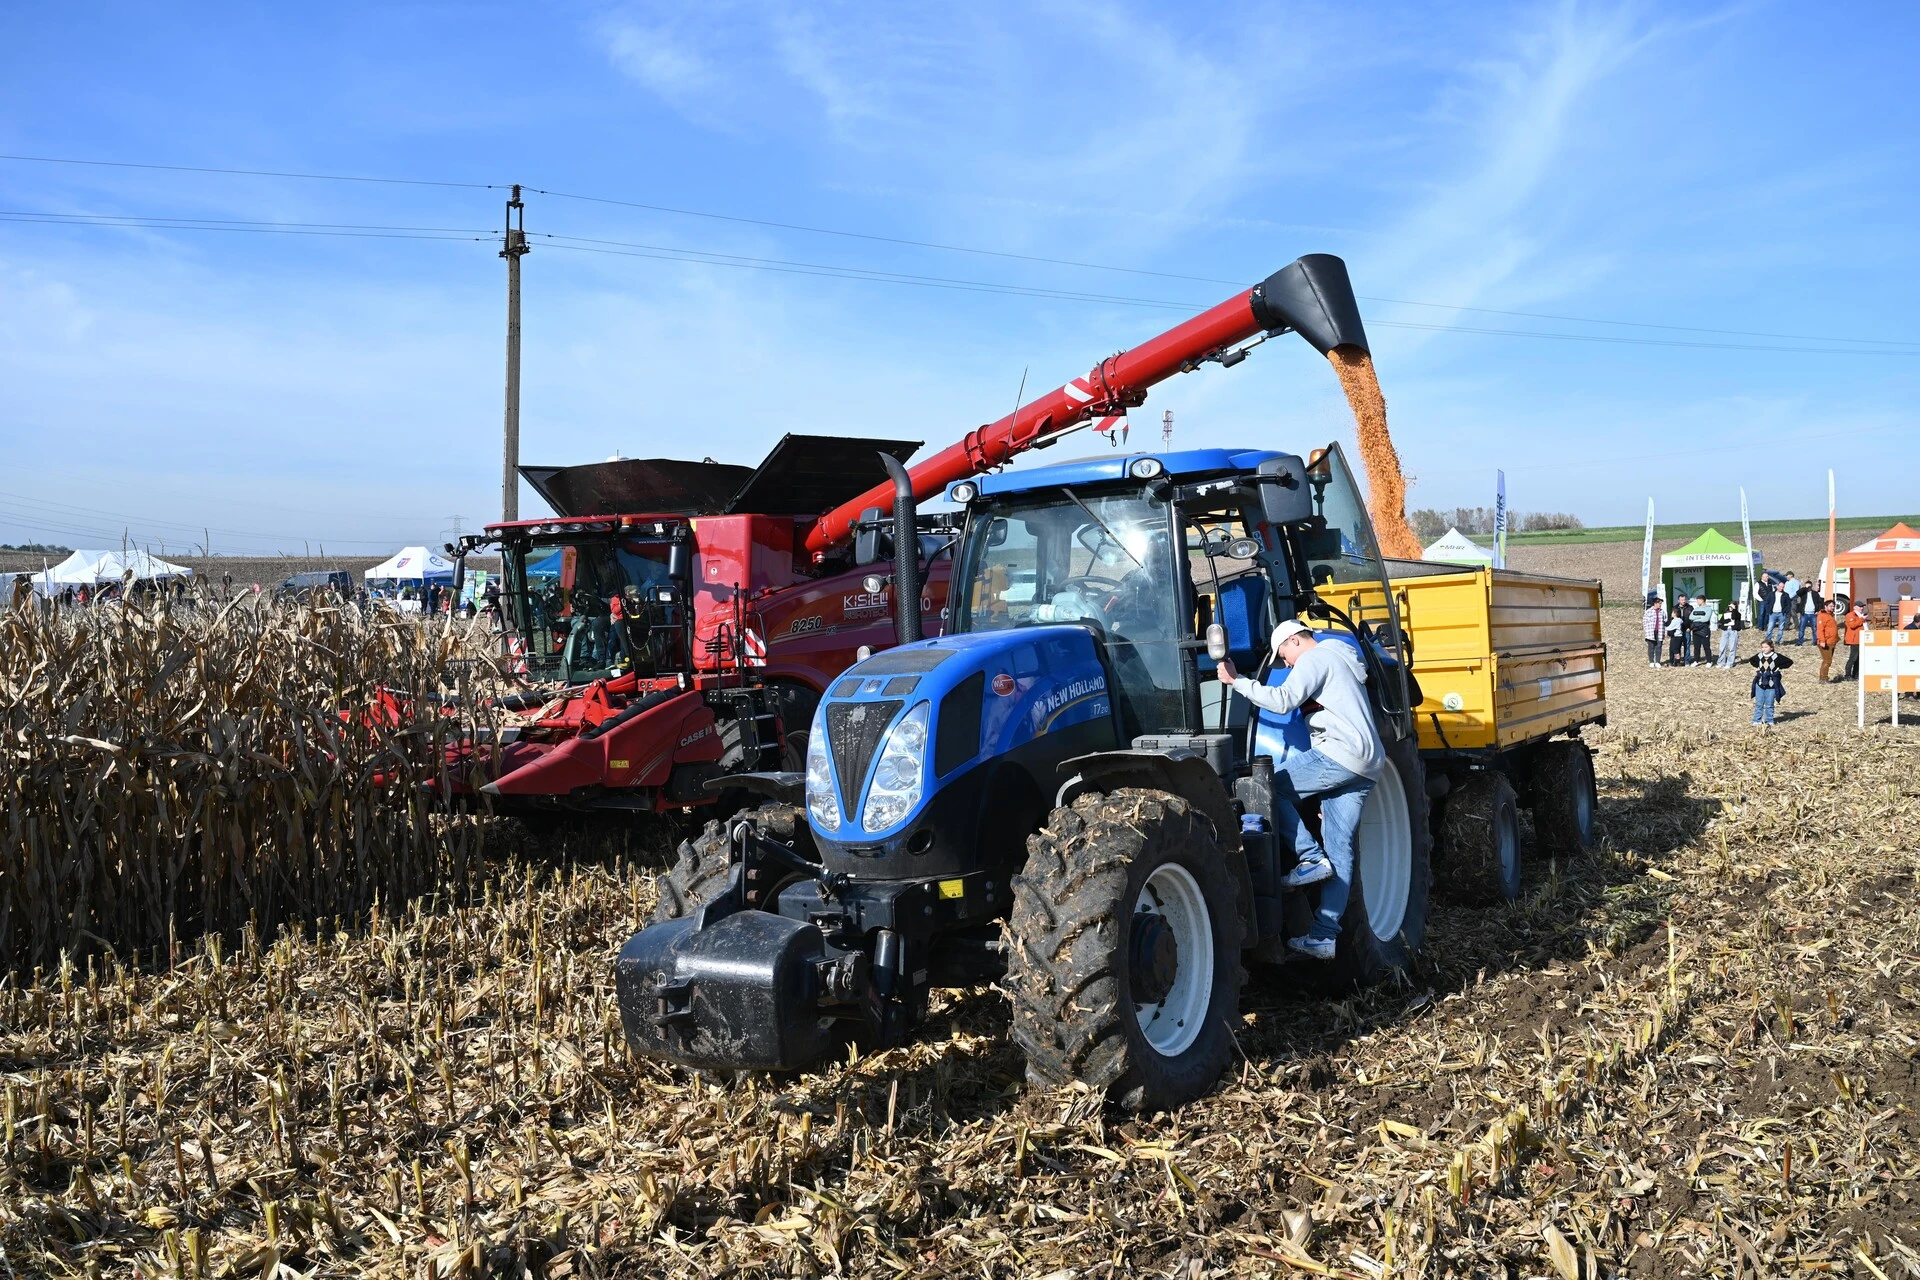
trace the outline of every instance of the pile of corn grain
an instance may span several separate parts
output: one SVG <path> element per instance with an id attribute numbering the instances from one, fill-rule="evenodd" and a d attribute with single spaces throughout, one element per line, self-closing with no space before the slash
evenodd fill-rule
<path id="1" fill-rule="evenodd" d="M 54 968 L 61 955 L 108 949 L 126 958 L 211 929 L 230 931 L 249 924 L 269 936 L 285 921 L 360 917 L 376 900 L 462 884 L 472 872 L 473 836 L 458 824 L 437 823 L 431 791 L 448 741 L 472 722 L 440 707 L 444 677 L 462 672 L 460 631 L 389 617 L 367 621 L 351 610 L 279 606 L 250 595 L 232 603 L 170 600 L 51 610 L 29 606 L 0 611 L 0 789 L 0 969 Z"/>

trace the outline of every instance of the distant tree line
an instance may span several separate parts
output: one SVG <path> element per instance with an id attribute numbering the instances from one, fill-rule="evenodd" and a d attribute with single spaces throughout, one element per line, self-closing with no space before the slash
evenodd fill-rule
<path id="1" fill-rule="evenodd" d="M 1450 526 L 1466 534 L 1492 534 L 1495 530 L 1495 510 L 1490 507 L 1460 507 L 1448 512 L 1431 509 L 1413 510 L 1409 518 L 1415 532 L 1424 540 L 1431 541 L 1445 534 Z M 1557 530 L 1576 530 L 1584 527 L 1583 522 L 1574 514 L 1558 512 L 1512 512 L 1510 516 L 1510 529 L 1519 532 L 1535 532 Z"/>
<path id="2" fill-rule="evenodd" d="M 72 549 L 64 546 L 36 543 L 24 543 L 22 544 L 0 544 L 0 552 L 10 552 L 67 555 L 71 554 Z"/>

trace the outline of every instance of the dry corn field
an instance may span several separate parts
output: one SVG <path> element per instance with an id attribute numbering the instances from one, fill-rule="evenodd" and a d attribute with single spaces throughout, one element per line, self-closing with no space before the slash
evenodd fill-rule
<path id="1" fill-rule="evenodd" d="M 1493 911 L 1437 904 L 1423 961 L 1409 983 L 1331 1000 L 1292 990 L 1292 971 L 1248 985 L 1234 1066 L 1213 1096 L 1173 1114 L 1122 1120 L 1090 1095 L 1026 1091 L 1002 1000 L 988 989 L 937 996 L 931 1024 L 908 1045 L 795 1078 L 714 1082 L 624 1055 L 608 969 L 615 948 L 649 913 L 670 841 L 657 829 L 600 830 L 541 845 L 499 821 L 469 894 L 390 899 L 361 927 L 298 927 L 183 943 L 175 957 L 97 953 L 0 989 L 0 1075 L 6 1082 L 0 1268 L 21 1276 L 807 1275 L 1016 1277 L 1797 1275 L 1920 1276 L 1917 970 L 1920 966 L 1920 730 L 1853 727 L 1852 690 L 1789 672 L 1788 718 L 1770 734 L 1751 729 L 1739 673 L 1646 670 L 1634 610 L 1609 610 L 1614 723 L 1595 733 L 1603 837 L 1594 855 L 1530 868 L 1522 901 Z"/>
<path id="2" fill-rule="evenodd" d="M 227 605 L 192 601 L 50 612 L 17 608 L 0 615 L 0 723 L 5 729 L 6 811 L 0 822 L 0 966 L 52 969 L 61 955 L 109 947 L 132 962 L 185 936 L 248 925 L 271 934 L 283 921 L 334 915 L 355 919 L 379 898 L 463 885 L 473 873 L 478 836 L 469 826 L 435 821 L 427 792 L 448 739 L 463 723 L 438 712 L 442 676 L 466 671 L 462 630 L 395 620 L 363 621 L 351 610 L 278 607 L 250 595 Z"/>

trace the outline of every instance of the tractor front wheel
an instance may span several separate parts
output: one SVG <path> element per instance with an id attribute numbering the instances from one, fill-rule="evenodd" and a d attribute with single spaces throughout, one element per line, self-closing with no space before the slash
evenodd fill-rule
<path id="1" fill-rule="evenodd" d="M 1241 964 L 1242 925 L 1225 857 L 1210 821 L 1177 795 L 1155 790 L 1124 789 L 1085 796 L 1053 812 L 1045 827 L 1029 839 L 1026 869 L 1014 879 L 1006 989 L 1012 1000 L 1012 1037 L 1026 1054 L 1028 1079 L 1045 1087 L 1076 1081 L 1107 1090 L 1110 1099 L 1131 1112 L 1175 1107 L 1208 1091 L 1228 1064 L 1243 972 Z"/>
<path id="2" fill-rule="evenodd" d="M 658 902 L 652 917 L 653 924 L 690 915 L 725 890 L 731 873 L 732 851 L 728 833 L 731 822 L 716 820 L 707 822 L 700 836 L 680 844 L 675 865 L 660 881 Z M 765 804 L 748 816 L 763 836 L 789 844 L 800 842 L 799 852 L 810 859 L 815 858 L 809 831 L 799 809 L 793 805 Z M 773 885 L 748 884 L 748 907 L 757 909 L 773 899 L 794 877 L 788 875 Z"/>

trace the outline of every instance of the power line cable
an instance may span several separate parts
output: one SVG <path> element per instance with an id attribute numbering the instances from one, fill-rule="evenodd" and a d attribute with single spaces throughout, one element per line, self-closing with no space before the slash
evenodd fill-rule
<path id="1" fill-rule="evenodd" d="M 282 171 L 274 171 L 207 166 L 197 166 L 19 155 L 0 154 L 1 161 L 240 176 L 256 176 L 308 180 L 468 189 L 499 189 L 512 184 L 499 184 Z"/>
<path id="2" fill-rule="evenodd" d="M 491 239 L 493 234 L 485 230 L 348 224 L 252 222 L 233 220 L 176 219 L 111 215 L 72 215 L 9 210 L 0 212 L 0 222 L 135 229 L 230 232 L 337 237 L 477 242 Z"/>
<path id="3" fill-rule="evenodd" d="M 523 190 L 561 199 L 768 228 L 1049 265 L 1209 284 L 1244 285 L 1242 280 L 1170 272 L 857 231 L 527 186 Z M 1792 341 L 1830 342 L 1879 347 L 1906 346 L 1920 347 L 1920 340 L 1873 339 L 1767 331 L 1750 331 L 1501 309 L 1359 294 L 1360 300 L 1409 306 L 1565 322 Z M 128 162 L 1 154 L 0 161 L 6 161 L 347 182 L 490 190 L 503 189 L 512 184 L 481 183 Z"/>
<path id="4" fill-rule="evenodd" d="M 0 492 L 0 499 L 6 499 L 16 517 L 42 518 L 40 512 L 48 513 L 45 518 L 73 521 L 92 521 L 101 518 L 119 524 L 179 529 L 203 536 L 214 534 L 230 537 L 281 540 L 299 535 L 242 530 L 200 523 L 149 517 L 48 501 L 14 493 Z M 354 541 L 364 545 L 385 545 L 387 540 L 366 540 L 326 539 L 330 541 Z"/>
<path id="5" fill-rule="evenodd" d="M 821 264 L 717 254 L 647 245 L 614 248 L 626 242 L 599 240 L 571 244 L 579 237 L 560 237 L 545 232 L 550 248 L 724 267 L 973 292 L 996 293 L 1194 313 L 1204 309 L 1204 304 L 1158 299 L 1071 293 L 1027 286 L 941 277 L 922 277 Z M 1479 327 L 1368 319 L 1368 327 L 1621 345 L 1856 356 L 1920 357 L 1920 350 L 1865 349 L 1695 342 L 1682 340 Z"/>

